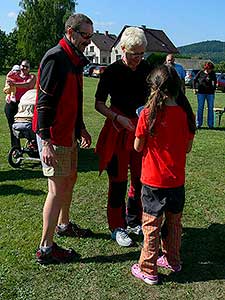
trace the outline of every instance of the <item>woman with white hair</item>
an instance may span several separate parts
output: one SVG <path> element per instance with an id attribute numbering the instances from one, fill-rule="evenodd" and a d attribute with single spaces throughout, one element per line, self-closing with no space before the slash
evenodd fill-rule
<path id="1" fill-rule="evenodd" d="M 149 90 L 146 79 L 151 69 L 147 62 L 143 60 L 145 49 L 147 45 L 147 41 L 143 30 L 136 27 L 129 27 L 124 30 L 121 39 L 121 47 L 123 54 L 122 58 L 106 68 L 100 79 L 95 96 L 96 98 L 95 109 L 107 118 L 101 132 L 96 147 L 96 152 L 99 156 L 99 168 L 101 173 L 106 168 L 109 180 L 108 202 L 107 211 L 109 228 L 112 232 L 111 237 L 121 246 L 130 247 L 133 242 L 127 233 L 133 233 L 138 235 L 142 235 L 141 224 L 142 207 L 140 198 L 141 194 L 141 185 L 140 181 L 141 167 L 141 153 L 137 153 L 133 148 L 134 134 L 137 122 L 136 109 L 145 104 L 149 94 Z M 126 207 L 125 200 L 127 191 L 128 171 L 128 167 L 130 170 L 130 186 L 128 194 L 128 202 Z M 107 97 L 110 96 L 110 106 L 106 105 Z"/>

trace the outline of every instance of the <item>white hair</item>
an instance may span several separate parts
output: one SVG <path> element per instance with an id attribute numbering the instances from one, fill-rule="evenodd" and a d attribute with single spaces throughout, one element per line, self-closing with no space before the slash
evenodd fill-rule
<path id="1" fill-rule="evenodd" d="M 146 49 L 147 43 L 147 42 L 144 31 L 141 29 L 137 27 L 129 27 L 125 29 L 121 37 L 121 42 L 120 40 L 121 47 L 123 47 L 127 50 L 131 50 L 133 47 L 138 46 L 144 46 Z"/>

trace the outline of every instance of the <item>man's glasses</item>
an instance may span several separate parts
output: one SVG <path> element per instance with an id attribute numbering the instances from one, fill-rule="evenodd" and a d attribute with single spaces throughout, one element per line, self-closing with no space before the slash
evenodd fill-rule
<path id="1" fill-rule="evenodd" d="M 79 33 L 82 37 L 82 38 L 87 40 L 92 38 L 93 34 L 94 33 L 90 34 L 85 32 L 78 31 L 80 30 L 75 30 L 75 29 L 71 27 L 73 31 Z"/>

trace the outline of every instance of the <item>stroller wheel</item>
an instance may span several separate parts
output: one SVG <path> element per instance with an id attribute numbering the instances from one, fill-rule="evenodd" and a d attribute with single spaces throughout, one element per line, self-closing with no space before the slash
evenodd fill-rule
<path id="1" fill-rule="evenodd" d="M 8 155 L 8 161 L 11 166 L 15 168 L 19 168 L 21 164 L 22 160 L 23 154 L 20 148 L 18 147 L 12 147 L 9 152 Z"/>

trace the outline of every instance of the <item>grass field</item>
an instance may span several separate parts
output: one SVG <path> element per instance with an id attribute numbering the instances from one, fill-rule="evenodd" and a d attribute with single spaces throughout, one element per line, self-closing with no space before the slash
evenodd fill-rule
<path id="1" fill-rule="evenodd" d="M 222 118 L 221 127 L 213 130 L 202 129 L 197 132 L 192 152 L 188 155 L 186 175 L 186 203 L 183 220 L 182 258 L 183 262 L 183 270 L 178 274 L 174 274 L 161 270 L 163 284 L 151 287 L 131 276 L 130 266 L 138 260 L 141 247 L 140 241 L 132 248 L 119 248 L 114 242 L 110 240 L 106 216 L 107 178 L 105 173 L 100 177 L 98 176 L 97 161 L 93 151 L 103 119 L 94 109 L 94 93 L 98 79 L 85 78 L 84 97 L 85 101 L 84 108 L 86 124 L 93 138 L 92 149 L 80 151 L 79 168 L 79 177 L 73 196 L 73 203 L 70 217 L 82 226 L 91 228 L 94 232 L 94 238 L 85 239 L 57 238 L 58 243 L 66 247 L 72 247 L 81 254 L 81 258 L 78 262 L 65 265 L 41 266 L 35 262 L 35 252 L 40 240 L 42 225 L 42 209 L 47 189 L 47 184 L 39 166 L 14 169 L 8 165 L 7 154 L 10 148 L 8 128 L 3 110 L 4 104 L 4 95 L 0 92 L 0 205 L 1 209 L 0 220 L 0 300 L 33 300 L 37 299 L 56 300 L 107 300 L 111 299 L 124 300 L 165 300 L 169 299 L 180 300 L 208 300 L 225 299 L 225 225 L 224 200 L 225 188 L 224 175 L 225 157 L 224 153 L 225 117 Z M 225 107 L 225 94 L 217 92 L 215 107 Z M 196 111 L 196 96 L 188 89 L 187 95 Z M 0 91 L 3 87 L 4 76 L 0 76 Z"/>

